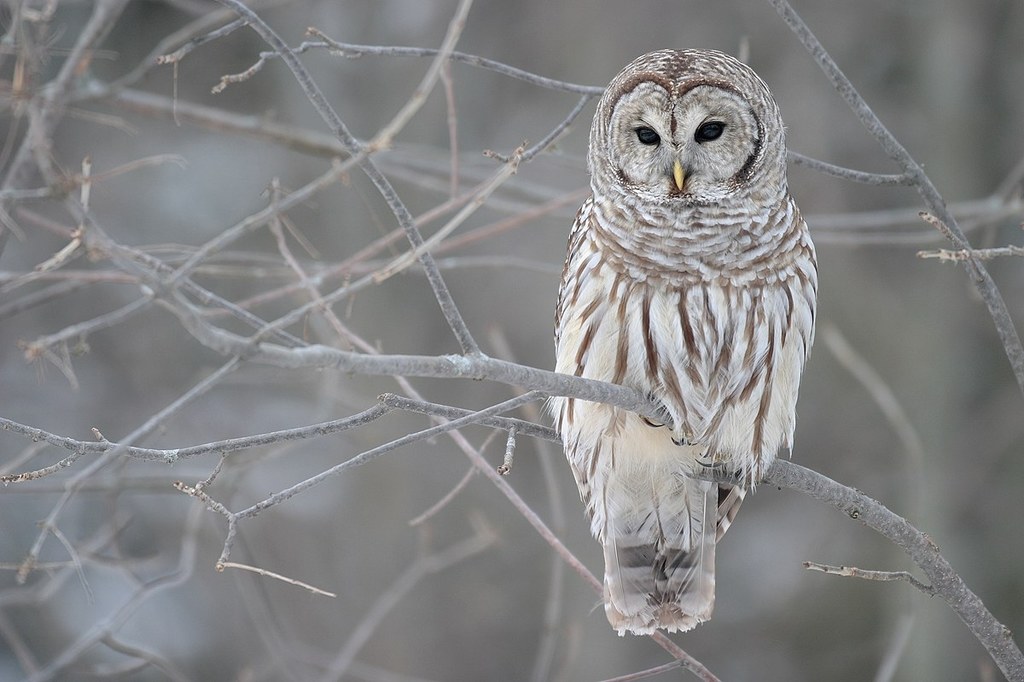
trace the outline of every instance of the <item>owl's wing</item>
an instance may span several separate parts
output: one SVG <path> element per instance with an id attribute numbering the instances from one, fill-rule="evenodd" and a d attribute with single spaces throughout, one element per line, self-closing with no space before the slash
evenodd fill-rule
<path id="1" fill-rule="evenodd" d="M 580 241 L 584 238 L 592 213 L 593 199 L 591 195 L 582 205 L 577 213 L 568 238 L 567 255 L 563 268 L 556 304 L 554 334 L 557 347 L 561 337 L 561 328 L 566 308 L 571 300 L 578 295 L 579 286 L 583 283 L 581 279 L 573 276 L 573 255 L 581 252 Z"/>

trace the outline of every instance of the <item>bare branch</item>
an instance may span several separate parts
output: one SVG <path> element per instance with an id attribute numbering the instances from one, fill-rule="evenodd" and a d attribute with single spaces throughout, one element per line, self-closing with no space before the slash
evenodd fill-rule
<path id="1" fill-rule="evenodd" d="M 601 682 L 633 682 L 657 676 L 663 673 L 678 669 L 683 666 L 682 660 L 676 660 L 665 664 L 637 672 L 605 679 Z"/>
<path id="2" fill-rule="evenodd" d="M 790 150 L 787 155 L 791 163 L 813 169 L 828 175 L 864 184 L 881 186 L 894 185 L 912 185 L 912 180 L 907 174 L 883 174 L 869 173 L 846 168 L 815 159 Z"/>
<path id="3" fill-rule="evenodd" d="M 462 33 L 469 10 L 472 5 L 472 0 L 461 0 L 449 24 L 448 31 L 440 48 L 418 86 L 406 100 L 402 108 L 391 121 L 381 128 L 369 144 L 370 149 L 385 149 L 390 147 L 395 137 L 420 109 L 441 76 L 442 70 Z"/>
<path id="4" fill-rule="evenodd" d="M 508 430 L 505 454 L 502 465 L 497 468 L 497 473 L 504 476 L 510 474 L 513 464 L 516 442 L 516 429 L 513 427 Z"/>
<path id="5" fill-rule="evenodd" d="M 936 592 L 935 588 L 922 582 L 907 571 L 890 571 L 868 570 L 850 566 L 835 566 L 804 560 L 803 565 L 806 569 L 834 575 L 877 581 L 903 581 L 908 582 L 916 588 L 929 596 L 933 596 Z"/>
<path id="6" fill-rule="evenodd" d="M 385 454 L 410 443 L 427 439 L 470 424 L 477 423 L 480 419 L 510 411 L 528 403 L 543 398 L 538 392 L 530 392 L 460 418 L 445 422 L 430 428 L 415 432 L 368 450 L 284 490 L 278 492 L 236 514 L 240 518 L 255 516 L 262 511 L 351 468 L 363 465 Z"/>
<path id="7" fill-rule="evenodd" d="M 229 568 L 234 568 L 249 571 L 265 577 L 269 577 L 277 580 L 303 588 L 317 595 L 325 596 L 336 598 L 336 594 L 316 587 L 295 579 L 290 578 L 268 570 L 244 564 L 229 561 L 225 562 L 218 562 L 216 568 L 219 572 Z"/>
<path id="8" fill-rule="evenodd" d="M 989 260 L 1001 257 L 1024 257 L 1024 247 L 1009 245 L 1007 246 L 982 249 L 969 249 L 951 250 L 943 249 L 927 251 L 918 251 L 917 256 L 923 259 L 937 259 L 943 262 L 950 262 L 954 263 L 970 261 L 972 259 Z"/>
<path id="9" fill-rule="evenodd" d="M 208 375 L 185 393 L 155 414 L 134 430 L 124 439 L 124 445 L 112 447 L 88 465 L 80 470 L 65 483 L 64 491 L 42 524 L 44 529 L 39 535 L 24 560 L 17 577 L 19 584 L 23 583 L 37 562 L 49 529 L 57 526 L 58 519 L 76 491 L 78 486 L 123 452 L 123 447 L 147 435 L 165 420 L 205 393 L 238 367 L 240 360 L 233 357 L 216 371 Z"/>
<path id="10" fill-rule="evenodd" d="M 219 3 L 236 11 L 280 56 L 291 71 L 314 107 L 334 134 L 353 155 L 355 161 L 375 186 L 392 211 L 414 249 L 420 249 L 424 241 L 411 215 L 387 178 L 381 173 L 368 154 L 371 150 L 364 149 L 350 132 L 291 48 L 257 15 L 238 0 L 215 0 Z M 457 307 L 432 256 L 427 252 L 421 252 L 419 258 L 438 303 L 464 354 L 474 355 L 479 353 L 479 349 Z"/>
<path id="11" fill-rule="evenodd" d="M 97 331 L 115 326 L 148 308 L 152 302 L 151 298 L 144 296 L 118 309 L 78 324 L 72 325 L 56 333 L 41 337 L 33 341 L 20 344 L 24 351 L 26 359 L 31 361 L 37 358 L 45 351 L 50 349 L 54 346 L 76 339 L 81 339 Z"/>
<path id="12" fill-rule="evenodd" d="M 433 251 L 440 242 L 458 227 L 480 207 L 481 207 L 494 190 L 515 173 L 524 151 L 521 146 L 513 153 L 511 157 L 494 176 L 473 192 L 473 198 L 453 217 L 442 227 L 419 246 L 413 250 L 404 254 L 384 268 L 373 274 L 373 278 L 375 282 L 379 283 L 397 274 L 411 265 L 424 254 Z"/>
<path id="13" fill-rule="evenodd" d="M 439 572 L 485 550 L 493 544 L 495 537 L 492 531 L 481 523 L 477 523 L 476 534 L 436 553 L 416 558 L 389 588 L 384 590 L 341 649 L 324 674 L 320 679 L 324 682 L 343 678 L 359 651 L 367 642 L 387 614 L 405 598 L 418 583 L 428 575 Z"/>
<path id="14" fill-rule="evenodd" d="M 189 40 L 179 48 L 173 52 L 165 54 L 161 54 L 155 58 L 155 64 L 160 65 L 175 64 L 179 62 L 188 54 L 202 45 L 229 35 L 246 24 L 243 19 L 235 19 L 214 30 Z M 222 23 L 221 18 L 214 14 L 214 18 L 204 17 L 185 28 L 188 34 L 194 33 L 199 26 L 203 24 Z M 166 42 L 178 42 L 178 35 L 176 34 L 161 42 L 161 46 Z M 145 61 L 141 64 L 146 65 Z"/>
<path id="15" fill-rule="evenodd" d="M 101 454 L 114 451 L 135 459 L 172 464 L 182 460 L 212 453 L 226 453 L 283 442 L 324 436 L 362 426 L 389 413 L 392 408 L 381 403 L 351 416 L 307 426 L 212 442 L 194 446 L 169 449 L 146 448 L 119 443 L 81 441 L 57 435 L 4 418 L 0 418 L 0 429 L 20 434 L 37 441 L 43 441 L 73 452 L 71 456 L 45 469 L 0 477 L 0 483 L 19 483 L 40 478 L 66 468 L 86 454 Z"/>
<path id="16" fill-rule="evenodd" d="M 930 212 L 947 227 L 950 239 L 956 248 L 970 252 L 971 246 L 939 192 L 921 167 L 878 118 L 804 22 L 786 0 L 768 0 L 791 29 L 865 127 L 875 138 L 889 157 L 901 167 L 924 201 Z M 1016 378 L 1019 390 L 1024 394 L 1024 347 L 1002 296 L 993 280 L 979 259 L 972 257 L 965 262 L 972 281 L 988 308 Z"/>
<path id="17" fill-rule="evenodd" d="M 468 484 L 477 475 L 477 470 L 471 467 L 467 471 L 454 487 L 446 494 L 434 504 L 420 514 L 413 518 L 408 522 L 410 526 L 415 527 L 421 525 L 435 516 L 438 512 L 449 504 Z"/>
<path id="18" fill-rule="evenodd" d="M 784 460 L 776 460 L 762 483 L 797 490 L 831 506 L 877 531 L 905 552 L 929 579 L 932 591 L 949 605 L 988 652 L 999 668 L 1009 680 L 1024 680 L 1024 655 L 1014 641 L 1010 630 L 996 619 L 976 594 L 972 592 L 940 552 L 938 546 L 926 535 L 873 499 L 854 489 L 841 484 L 821 474 Z"/>
<path id="19" fill-rule="evenodd" d="M 482 68 L 544 88 L 580 94 L 591 98 L 600 96 L 604 90 L 604 86 L 589 86 L 571 83 L 538 75 L 486 58 L 456 51 L 452 51 L 449 57 L 451 61 L 459 62 Z M 415 57 L 436 57 L 440 50 L 428 48 L 381 46 L 363 45 L 339 42 L 331 39 L 315 28 L 309 28 L 308 33 L 323 40 L 323 43 L 304 43 L 295 51 L 302 52 L 314 48 L 328 48 L 334 53 L 347 57 L 356 57 L 365 55 Z"/>
<path id="20" fill-rule="evenodd" d="M 4 189 L 21 188 L 32 170 L 33 164 L 44 158 L 43 174 L 50 174 L 49 148 L 55 129 L 66 109 L 67 99 L 77 76 L 85 70 L 97 47 L 113 27 L 128 0 L 97 0 L 90 18 L 79 34 L 76 43 L 55 78 L 48 85 L 37 108 L 31 117 L 29 130 L 8 168 L 3 184 Z M 0 235 L 0 251 L 6 240 Z"/>

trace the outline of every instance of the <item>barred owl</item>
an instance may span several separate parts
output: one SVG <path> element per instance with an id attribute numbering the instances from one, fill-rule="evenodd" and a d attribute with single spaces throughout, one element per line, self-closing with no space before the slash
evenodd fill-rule
<path id="1" fill-rule="evenodd" d="M 726 54 L 708 50 L 660 50 L 637 58 L 613 80 L 599 101 L 591 131 L 588 161 L 593 195 L 579 209 L 570 235 L 556 311 L 556 371 L 633 387 L 659 405 L 662 418 L 655 420 L 611 406 L 569 398 L 554 398 L 551 408 L 593 532 L 605 549 L 605 613 L 618 634 L 689 630 L 710 617 L 714 601 L 716 544 L 732 522 L 747 489 L 763 477 L 779 451 L 792 448 L 798 385 L 813 338 L 817 284 L 815 252 L 805 223 L 788 191 L 783 120 L 767 86 L 750 68 Z M 733 474 L 735 483 L 713 483 L 694 474 L 712 469 Z"/>

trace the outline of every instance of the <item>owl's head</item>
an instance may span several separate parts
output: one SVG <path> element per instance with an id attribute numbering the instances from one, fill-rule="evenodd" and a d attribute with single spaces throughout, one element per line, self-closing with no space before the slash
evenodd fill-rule
<path id="1" fill-rule="evenodd" d="M 724 53 L 710 50 L 661 50 L 638 57 L 613 80 L 601 98 L 592 127 L 588 163 L 598 187 L 614 186 L 645 201 L 658 204 L 713 205 L 731 197 L 745 197 L 761 187 L 785 188 L 785 146 L 782 118 L 766 85 L 750 68 Z"/>

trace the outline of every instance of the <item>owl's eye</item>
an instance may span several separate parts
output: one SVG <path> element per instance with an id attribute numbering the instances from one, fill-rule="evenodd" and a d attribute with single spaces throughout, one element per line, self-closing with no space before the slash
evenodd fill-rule
<path id="1" fill-rule="evenodd" d="M 722 134 L 725 127 L 724 123 L 717 121 L 707 121 L 699 126 L 694 136 L 695 141 L 701 143 L 718 139 Z"/>
<path id="2" fill-rule="evenodd" d="M 643 126 L 635 129 L 635 132 L 640 143 L 647 145 L 656 145 L 660 143 L 660 137 L 656 131 L 649 127 Z"/>

